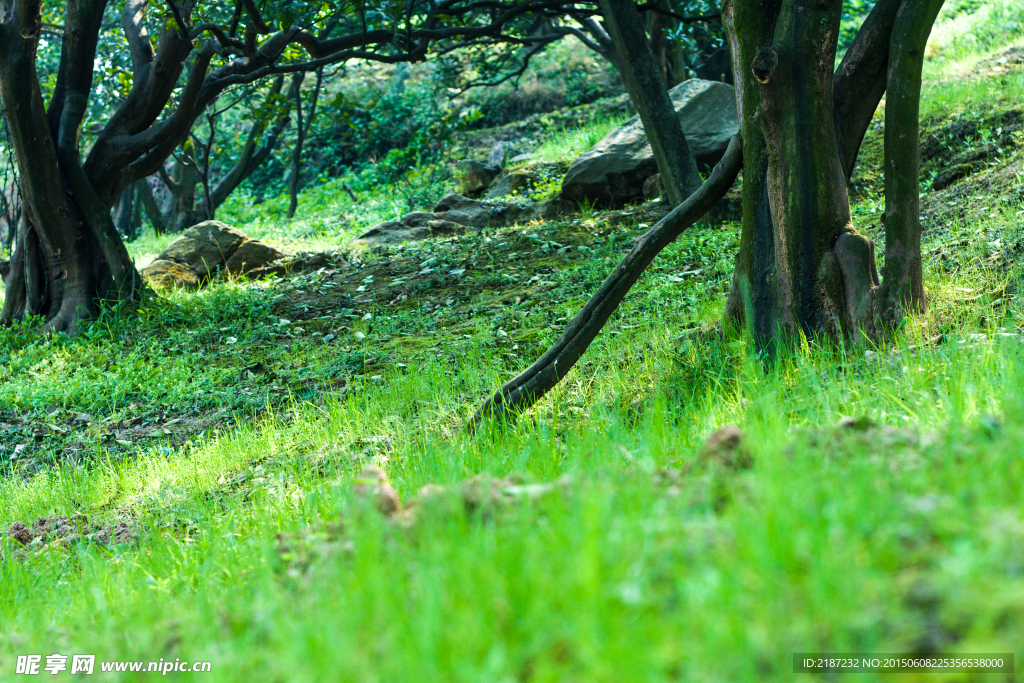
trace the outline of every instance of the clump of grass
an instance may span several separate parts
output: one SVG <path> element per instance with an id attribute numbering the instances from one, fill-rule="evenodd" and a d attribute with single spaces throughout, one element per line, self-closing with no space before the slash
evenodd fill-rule
<path id="1" fill-rule="evenodd" d="M 535 152 L 541 161 L 550 163 L 559 162 L 570 162 L 592 147 L 603 138 L 624 123 L 628 117 L 622 116 L 614 116 L 590 121 L 582 125 L 574 127 L 563 127 L 559 130 L 553 132 L 551 136 L 540 145 Z"/>

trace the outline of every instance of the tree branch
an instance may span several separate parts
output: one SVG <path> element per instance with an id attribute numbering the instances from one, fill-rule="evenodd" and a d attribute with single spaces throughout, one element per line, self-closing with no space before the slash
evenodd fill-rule
<path id="1" fill-rule="evenodd" d="M 153 62 L 154 52 L 144 21 L 149 0 L 127 0 L 121 15 L 121 25 L 129 46 L 129 50 L 133 66 L 133 87 L 140 87 L 140 81 L 144 76 L 147 67 Z"/>
<path id="2" fill-rule="evenodd" d="M 848 182 L 852 176 L 861 143 L 886 87 L 887 68 L 889 61 L 890 37 L 902 0 L 878 0 L 861 27 L 853 43 L 848 49 L 833 78 L 833 118 L 841 164 Z"/>

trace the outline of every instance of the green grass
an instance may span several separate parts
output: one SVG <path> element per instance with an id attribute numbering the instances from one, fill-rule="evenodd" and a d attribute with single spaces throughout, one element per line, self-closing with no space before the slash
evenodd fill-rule
<path id="1" fill-rule="evenodd" d="M 536 151 L 541 161 L 548 162 L 571 162 L 625 122 L 630 117 L 624 116 L 613 116 L 588 122 L 584 124 L 570 127 L 563 125 L 561 129 L 553 131 L 548 139 L 544 141 Z"/>
<path id="2" fill-rule="evenodd" d="M 461 238 L 336 254 L 329 267 L 275 282 L 221 282 L 199 293 L 172 293 L 131 319 L 102 319 L 77 338 L 38 338 L 27 328 L 0 329 L 0 524 L 85 513 L 91 529 L 123 521 L 138 529 L 137 543 L 51 542 L 24 547 L 8 536 L 0 537 L 0 680 L 13 679 L 17 654 L 93 653 L 101 660 L 211 661 L 210 681 L 685 681 L 792 680 L 793 652 L 1017 653 L 1024 638 L 1024 385 L 1023 302 L 1024 202 L 1010 173 L 1021 152 L 1008 144 L 1005 158 L 964 181 L 964 186 L 1003 177 L 963 196 L 926 194 L 925 275 L 931 306 L 887 343 L 849 347 L 807 345 L 766 362 L 741 339 L 716 333 L 737 243 L 736 224 L 696 226 L 660 255 L 582 360 L 557 389 L 514 426 L 467 435 L 465 422 L 488 393 L 535 359 L 654 217 L 600 212 L 567 221 L 490 230 Z M 310 190 L 309 213 L 287 226 L 237 203 L 249 234 L 317 249 L 341 243 L 350 232 L 311 229 L 348 202 L 330 185 Z M 355 487 L 368 464 L 384 469 L 406 508 L 386 518 Z M 750 467 L 701 448 L 708 436 L 727 423 L 742 427 Z M 857 227 L 880 238 L 877 176 L 869 175 L 853 209 Z M 554 134 L 549 154 L 586 142 L 589 129 Z M 967 95 L 949 104 L 933 98 L 931 116 L 949 106 L 968 119 Z M 163 245 L 150 238 L 132 246 L 140 260 Z M 881 132 L 872 129 L 864 146 L 870 156 Z M 977 680 L 973 675 L 938 675 L 928 680 Z"/>

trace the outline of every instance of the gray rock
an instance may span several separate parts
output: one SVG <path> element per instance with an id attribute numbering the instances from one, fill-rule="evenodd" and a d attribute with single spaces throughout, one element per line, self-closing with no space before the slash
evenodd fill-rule
<path id="1" fill-rule="evenodd" d="M 467 198 L 456 193 L 442 197 L 431 212 L 414 212 L 403 216 L 400 220 L 381 223 L 373 227 L 352 241 L 353 245 L 370 246 L 380 244 L 395 244 L 410 241 L 461 234 L 470 228 L 479 229 L 535 220 L 551 220 L 577 211 L 577 204 L 556 197 L 537 203 L 507 204 L 483 202 Z"/>
<path id="2" fill-rule="evenodd" d="M 661 177 L 659 172 L 645 180 L 643 187 L 643 196 L 648 201 L 653 201 L 663 197 L 663 186 L 661 182 Z"/>
<path id="3" fill-rule="evenodd" d="M 504 169 L 509 160 L 521 154 L 521 150 L 517 149 L 513 144 L 507 141 L 500 141 L 493 146 L 488 156 L 486 164 L 491 167 L 500 170 Z"/>
<path id="4" fill-rule="evenodd" d="M 578 207 L 576 203 L 556 197 L 538 202 L 519 205 L 512 205 L 507 208 L 505 215 L 506 224 L 517 223 L 524 223 L 535 220 L 545 221 L 557 219 L 578 212 Z"/>
<path id="5" fill-rule="evenodd" d="M 634 116 L 573 162 L 563 180 L 561 197 L 568 200 L 593 202 L 602 206 L 617 206 L 644 196 L 644 182 L 658 171 L 654 156 L 638 116 Z M 669 91 L 688 143 L 699 165 L 714 165 L 724 153 L 730 139 L 738 130 L 733 87 L 723 83 L 693 79 L 684 82 Z"/>
<path id="6" fill-rule="evenodd" d="M 460 234 L 466 230 L 463 226 L 446 219 L 438 214 L 425 212 L 415 212 L 403 216 L 401 220 L 384 222 L 374 226 L 353 240 L 351 244 L 359 246 L 370 246 L 384 244 L 394 244 L 456 234 Z"/>
<path id="7" fill-rule="evenodd" d="M 518 191 L 528 187 L 534 179 L 530 174 L 519 172 L 514 172 L 510 173 L 504 173 L 495 180 L 483 199 L 498 199 L 512 195 Z"/>
<path id="8" fill-rule="evenodd" d="M 463 160 L 459 164 L 462 175 L 460 186 L 462 193 L 468 195 L 488 188 L 499 172 L 497 169 L 477 161 L 471 160 Z"/>
<path id="9" fill-rule="evenodd" d="M 285 257 L 284 253 L 258 240 L 244 240 L 225 263 L 225 269 L 232 274 L 246 274 L 258 268 L 262 268 L 279 259 Z"/>
<path id="10" fill-rule="evenodd" d="M 501 204 L 483 202 L 467 198 L 461 195 L 451 194 L 442 198 L 434 208 L 435 214 L 445 219 L 464 226 L 475 228 L 494 227 L 504 224 L 506 207 Z"/>

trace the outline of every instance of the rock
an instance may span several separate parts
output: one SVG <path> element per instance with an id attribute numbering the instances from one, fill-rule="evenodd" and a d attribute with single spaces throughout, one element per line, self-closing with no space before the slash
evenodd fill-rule
<path id="1" fill-rule="evenodd" d="M 506 207 L 500 204 L 491 204 L 467 198 L 461 195 L 451 194 L 442 198 L 434 208 L 435 214 L 440 214 L 440 218 L 468 227 L 476 228 L 495 227 L 504 224 Z"/>
<path id="2" fill-rule="evenodd" d="M 468 195 L 488 188 L 498 174 L 498 169 L 477 161 L 469 160 L 464 160 L 460 162 L 460 169 L 462 173 L 462 177 L 460 188 L 463 194 Z"/>
<path id="3" fill-rule="evenodd" d="M 576 204 L 556 197 L 537 203 L 506 204 L 477 201 L 458 194 L 451 194 L 443 197 L 434 207 L 434 212 L 414 212 L 403 216 L 400 220 L 381 223 L 373 227 L 352 241 L 352 245 L 369 246 L 380 244 L 397 244 L 403 242 L 463 233 L 469 228 L 479 229 L 535 220 L 550 220 L 578 211 Z"/>
<path id="4" fill-rule="evenodd" d="M 262 268 L 279 259 L 285 257 L 284 253 L 260 241 L 248 239 L 240 244 L 225 264 L 225 269 L 232 274 L 246 274 L 258 268 Z"/>
<path id="5" fill-rule="evenodd" d="M 512 205 L 507 208 L 505 215 L 505 224 L 517 223 L 524 223 L 535 220 L 544 221 L 552 220 L 578 212 L 578 206 L 573 202 L 554 197 L 540 202 L 520 205 Z"/>
<path id="6" fill-rule="evenodd" d="M 193 226 L 184 231 L 181 236 L 168 245 L 142 273 L 154 286 L 167 288 L 174 287 L 193 289 L 203 284 L 214 274 L 223 269 L 235 274 L 246 274 L 259 269 L 264 269 L 270 263 L 284 257 L 284 253 L 258 240 L 251 240 L 242 232 L 221 222 L 211 220 Z"/>
<path id="7" fill-rule="evenodd" d="M 617 206 L 644 196 L 644 181 L 658 171 L 651 148 L 638 116 L 634 116 L 573 162 L 563 180 L 561 197 L 568 200 L 593 202 L 603 206 Z M 681 83 L 669 92 L 690 147 L 699 165 L 713 165 L 721 158 L 731 138 L 738 130 L 734 89 L 725 83 L 693 79 Z"/>
<path id="8" fill-rule="evenodd" d="M 710 435 L 702 447 L 698 456 L 699 462 L 707 464 L 716 464 L 732 470 L 748 469 L 753 465 L 753 459 L 746 445 L 744 432 L 734 425 L 730 424 L 722 427 Z"/>
<path id="9" fill-rule="evenodd" d="M 383 470 L 376 466 L 370 464 L 362 470 L 353 487 L 356 495 L 361 498 L 372 500 L 379 512 L 388 517 L 392 516 L 401 510 L 401 502 L 396 490 L 394 489 Z"/>
<path id="10" fill-rule="evenodd" d="M 156 260 L 171 261 L 187 265 L 196 275 L 201 280 L 205 279 L 222 267 L 247 236 L 240 231 L 219 221 L 209 220 L 188 228 L 158 256 Z"/>
<path id="11" fill-rule="evenodd" d="M 176 288 L 195 289 L 199 287 L 199 278 L 193 270 L 184 264 L 169 260 L 157 259 L 140 272 L 154 287 L 169 289 Z"/>
<path id="12" fill-rule="evenodd" d="M 502 173 L 491 186 L 484 198 L 487 199 L 498 199 L 512 195 L 518 191 L 529 187 L 534 179 L 530 174 L 519 172 L 514 172 L 510 173 Z"/>
<path id="13" fill-rule="evenodd" d="M 657 173 L 650 177 L 644 182 L 643 191 L 644 198 L 648 201 L 653 201 L 663 197 L 663 187 L 661 181 L 660 173 Z"/>
<path id="14" fill-rule="evenodd" d="M 490 152 L 486 163 L 489 167 L 501 170 L 505 168 L 509 160 L 520 155 L 521 151 L 515 147 L 512 143 L 505 141 L 500 141 L 493 146 Z"/>
<path id="15" fill-rule="evenodd" d="M 464 232 L 464 227 L 437 214 L 424 212 L 414 212 L 402 217 L 400 221 L 387 221 L 374 226 L 352 241 L 351 244 L 358 246 L 370 246 L 382 244 L 399 244 L 403 242 L 414 241 L 432 237 L 447 236 Z"/>

